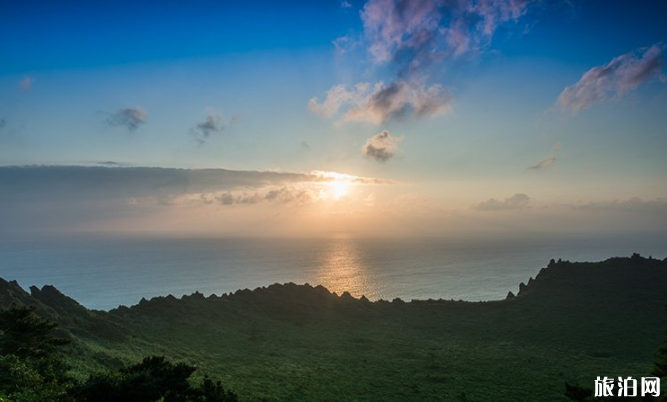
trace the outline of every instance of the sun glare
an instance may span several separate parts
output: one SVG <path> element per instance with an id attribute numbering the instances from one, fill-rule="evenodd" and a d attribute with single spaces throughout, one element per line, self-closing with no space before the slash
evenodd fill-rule
<path id="1" fill-rule="evenodd" d="M 341 180 L 335 180 L 330 183 L 330 190 L 332 195 L 335 200 L 338 200 L 348 195 L 350 182 Z"/>

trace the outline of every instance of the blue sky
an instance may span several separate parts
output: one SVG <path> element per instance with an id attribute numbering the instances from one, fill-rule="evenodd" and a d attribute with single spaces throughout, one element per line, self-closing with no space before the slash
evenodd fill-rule
<path id="1" fill-rule="evenodd" d="M 0 164 L 4 178 L 21 177 L 34 183 L 3 185 L 5 193 L 46 186 L 39 176 L 16 171 L 23 165 L 173 168 L 306 174 L 304 182 L 274 178 L 251 183 L 180 187 L 170 192 L 132 194 L 120 186 L 111 198 L 116 200 L 111 213 L 101 214 L 83 183 L 68 190 L 73 200 L 91 204 L 82 217 L 62 213 L 63 196 L 45 207 L 27 190 L 24 197 L 5 197 L 6 211 L 15 210 L 16 228 L 45 229 L 24 210 L 27 203 L 57 216 L 49 228 L 133 230 L 131 209 L 142 204 L 143 227 L 170 231 L 188 220 L 187 230 L 215 231 L 221 226 L 244 232 L 253 216 L 277 233 L 298 232 L 305 221 L 318 230 L 397 231 L 410 227 L 419 233 L 454 232 L 464 227 L 476 230 L 661 230 L 667 222 L 667 135 L 667 91 L 665 61 L 667 3 L 663 1 L 420 1 L 372 0 L 275 3 L 210 1 L 176 2 L 18 2 L 0 5 L 0 55 Z M 163 188 L 152 175 L 145 175 L 148 187 Z M 312 172 L 339 172 L 341 176 Z"/>

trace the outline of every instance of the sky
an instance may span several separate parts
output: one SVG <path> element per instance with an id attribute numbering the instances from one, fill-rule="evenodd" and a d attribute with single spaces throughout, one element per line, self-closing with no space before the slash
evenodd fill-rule
<path id="1" fill-rule="evenodd" d="M 667 227 L 667 68 L 667 5 L 664 1 L 502 0 L 401 0 L 264 2 L 190 1 L 43 2 L 28 1 L 0 3 L 0 220 L 3 232 L 80 231 L 257 236 L 332 234 L 454 236 L 520 233 L 664 233 Z"/>

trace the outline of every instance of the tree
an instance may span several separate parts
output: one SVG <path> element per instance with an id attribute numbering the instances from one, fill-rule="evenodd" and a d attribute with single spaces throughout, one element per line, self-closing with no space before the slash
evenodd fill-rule
<path id="1" fill-rule="evenodd" d="M 663 378 L 667 377 L 667 337 L 665 341 L 659 349 L 656 355 L 656 360 L 652 374 L 658 377 Z M 667 334 L 667 330 L 665 333 Z"/>
<path id="2" fill-rule="evenodd" d="M 67 344 L 70 340 L 54 337 L 53 332 L 58 325 L 36 315 L 34 307 L 14 306 L 8 309 L 0 309 L 0 402 L 158 402 L 238 402 L 237 395 L 225 389 L 220 381 L 214 382 L 206 376 L 198 387 L 192 386 L 189 379 L 196 368 L 183 363 L 171 363 L 164 357 L 146 357 L 140 363 L 114 371 L 92 375 L 83 383 L 78 382 L 67 375 L 68 367 L 60 355 L 58 347 Z"/>
<path id="3" fill-rule="evenodd" d="M 57 325 L 36 315 L 34 307 L 22 306 L 12 306 L 10 309 L 0 309 L 0 400 L 15 402 L 62 402 L 68 400 L 67 393 L 73 383 L 66 373 L 68 368 L 58 354 L 58 346 L 66 344 L 70 340 L 54 337 L 53 332 Z"/>
<path id="4" fill-rule="evenodd" d="M 53 332 L 58 325 L 36 315 L 34 306 L 12 306 L 11 308 L 0 310 L 0 355 L 14 355 L 21 358 L 43 358 L 56 353 L 57 347 L 69 343 L 69 339 L 57 338 L 53 336 Z"/>
<path id="5" fill-rule="evenodd" d="M 192 387 L 188 381 L 189 378 L 196 368 L 183 363 L 174 364 L 166 360 L 166 357 L 146 357 L 141 363 L 113 372 L 92 376 L 75 391 L 74 396 L 79 402 L 153 402 L 157 401 L 172 402 L 235 402 L 239 399 L 234 393 L 225 390 L 220 381 L 215 383 L 206 376 L 199 387 Z"/>

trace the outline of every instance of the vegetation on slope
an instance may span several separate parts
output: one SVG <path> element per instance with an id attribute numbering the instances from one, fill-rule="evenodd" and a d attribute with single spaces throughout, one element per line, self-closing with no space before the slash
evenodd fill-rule
<path id="1" fill-rule="evenodd" d="M 106 312 L 88 311 L 53 288 L 31 289 L 32 295 L 23 294 L 11 283 L 0 283 L 0 303 L 13 291 L 15 299 L 36 305 L 39 313 L 60 323 L 63 331 L 73 340 L 68 347 L 68 360 L 79 379 L 86 379 L 89 373 L 133 364 L 149 355 L 162 355 L 200 369 L 192 375 L 195 381 L 203 380 L 199 371 L 215 375 L 245 400 L 298 401 L 439 401 L 515 401 L 519 400 L 566 401 L 562 386 L 566 382 L 592 386 L 596 376 L 641 376 L 649 372 L 667 320 L 662 310 L 667 303 L 667 262 L 635 256 L 628 258 L 614 258 L 598 263 L 552 262 L 514 296 L 502 301 L 474 303 L 438 300 L 404 302 L 399 300 L 374 302 L 331 293 L 324 288 L 290 284 L 240 291 L 229 295 L 205 297 L 198 293 L 178 299 L 172 296 L 162 297 Z"/>
<path id="2" fill-rule="evenodd" d="M 59 353 L 58 346 L 69 343 L 66 339 L 56 338 L 51 334 L 57 325 L 36 315 L 34 307 L 12 307 L 0 311 L 0 401 L 5 402 L 215 402 L 237 402 L 238 398 L 234 393 L 225 390 L 220 382 L 214 382 L 205 376 L 200 386 L 192 386 L 188 379 L 196 368 L 182 363 L 174 364 L 161 357 L 147 357 L 142 362 L 123 369 L 90 375 L 86 381 L 78 381 L 67 374 L 68 368 Z"/>

